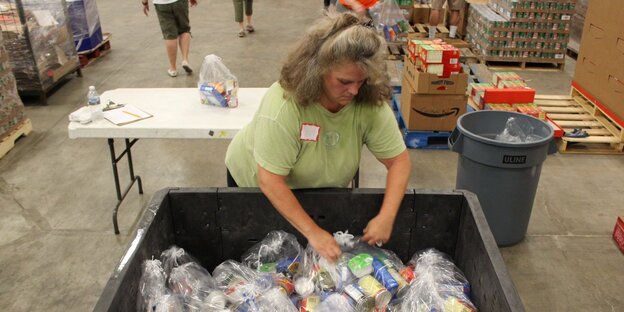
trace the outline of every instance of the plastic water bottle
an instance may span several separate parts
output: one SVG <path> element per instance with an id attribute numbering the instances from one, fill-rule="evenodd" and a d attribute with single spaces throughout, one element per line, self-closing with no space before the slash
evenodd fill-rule
<path id="1" fill-rule="evenodd" d="M 89 86 L 89 88 L 87 96 L 87 103 L 89 108 L 90 106 L 91 110 L 91 120 L 93 121 L 102 118 L 103 116 L 102 108 L 100 106 L 100 98 L 99 94 L 95 88 L 95 86 Z"/>
<path id="2" fill-rule="evenodd" d="M 89 90 L 87 96 L 88 101 L 88 105 L 99 105 L 100 103 L 100 98 L 99 94 L 95 88 L 95 86 L 89 86 Z"/>

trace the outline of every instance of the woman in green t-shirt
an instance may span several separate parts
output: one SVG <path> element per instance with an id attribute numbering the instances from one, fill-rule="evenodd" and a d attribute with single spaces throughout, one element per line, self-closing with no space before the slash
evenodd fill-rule
<path id="1" fill-rule="evenodd" d="M 379 212 L 364 229 L 363 239 L 370 244 L 383 244 L 389 240 L 397 213 L 405 191 L 411 168 L 409 157 L 392 111 L 386 102 L 391 94 L 383 53 L 385 46 L 384 40 L 352 13 L 324 18 L 302 37 L 288 56 L 282 69 L 280 80 L 272 85 L 265 95 L 253 120 L 236 135 L 226 152 L 226 165 L 235 185 L 243 187 L 259 187 L 280 214 L 308 239 L 309 243 L 324 257 L 335 260 L 340 254 L 340 249 L 332 235 L 317 225 L 309 216 L 290 190 L 296 188 L 347 187 L 359 168 L 362 146 L 366 145 L 372 153 L 388 170 L 385 196 Z"/>

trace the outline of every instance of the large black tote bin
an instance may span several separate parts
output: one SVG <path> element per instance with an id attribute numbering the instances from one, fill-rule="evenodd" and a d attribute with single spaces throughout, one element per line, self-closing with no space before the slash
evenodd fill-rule
<path id="1" fill-rule="evenodd" d="M 300 243 L 305 243 L 304 238 L 280 216 L 261 192 L 254 188 L 225 188 L 191 189 L 169 188 L 158 191 L 153 197 L 140 221 L 134 237 L 125 254 L 115 268 L 93 311 L 135 311 L 142 261 L 159 256 L 162 251 L 174 244 L 184 248 L 198 259 L 211 271 L 225 259 L 239 260 L 242 253 L 259 241 L 271 230 L 281 229 L 297 235 Z M 391 241 L 383 247 L 393 250 L 406 262 L 416 251 L 432 247 L 449 254 L 471 283 L 474 302 L 479 311 L 524 311 L 522 303 L 506 268 L 475 194 L 465 191 L 453 191 L 407 190 L 394 229 Z M 307 211 L 319 225 L 331 232 L 348 230 L 352 233 L 360 233 L 367 223 L 378 211 L 384 196 L 384 189 L 321 189 L 317 190 L 296 190 L 295 194 Z"/>

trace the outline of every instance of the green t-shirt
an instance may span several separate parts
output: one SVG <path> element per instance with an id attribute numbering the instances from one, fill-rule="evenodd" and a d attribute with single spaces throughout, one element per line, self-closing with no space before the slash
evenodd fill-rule
<path id="1" fill-rule="evenodd" d="M 240 187 L 257 187 L 257 164 L 275 174 L 287 176 L 286 183 L 292 188 L 346 187 L 352 179 L 359 167 L 362 147 L 364 143 L 376 158 L 385 159 L 397 156 L 406 149 L 393 112 L 388 105 L 363 105 L 351 103 L 336 113 L 329 112 L 319 102 L 304 106 L 296 104 L 292 98 L 284 99 L 284 91 L 278 83 L 274 83 L 263 97 L 261 104 L 252 121 L 236 134 L 227 150 L 225 162 L 232 176 Z"/>

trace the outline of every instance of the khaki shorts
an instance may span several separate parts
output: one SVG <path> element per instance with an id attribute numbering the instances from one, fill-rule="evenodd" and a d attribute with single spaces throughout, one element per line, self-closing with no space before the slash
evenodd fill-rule
<path id="1" fill-rule="evenodd" d="M 431 8 L 439 10 L 442 9 L 445 2 L 448 2 L 448 5 L 451 10 L 460 10 L 464 9 L 465 5 L 465 1 L 463 0 L 431 0 Z"/>
<path id="2" fill-rule="evenodd" d="M 155 4 L 155 7 L 160 25 L 163 36 L 163 38 L 168 40 L 177 39 L 179 34 L 190 32 L 189 11 L 189 5 L 188 0 L 180 0 L 169 4 Z"/>

